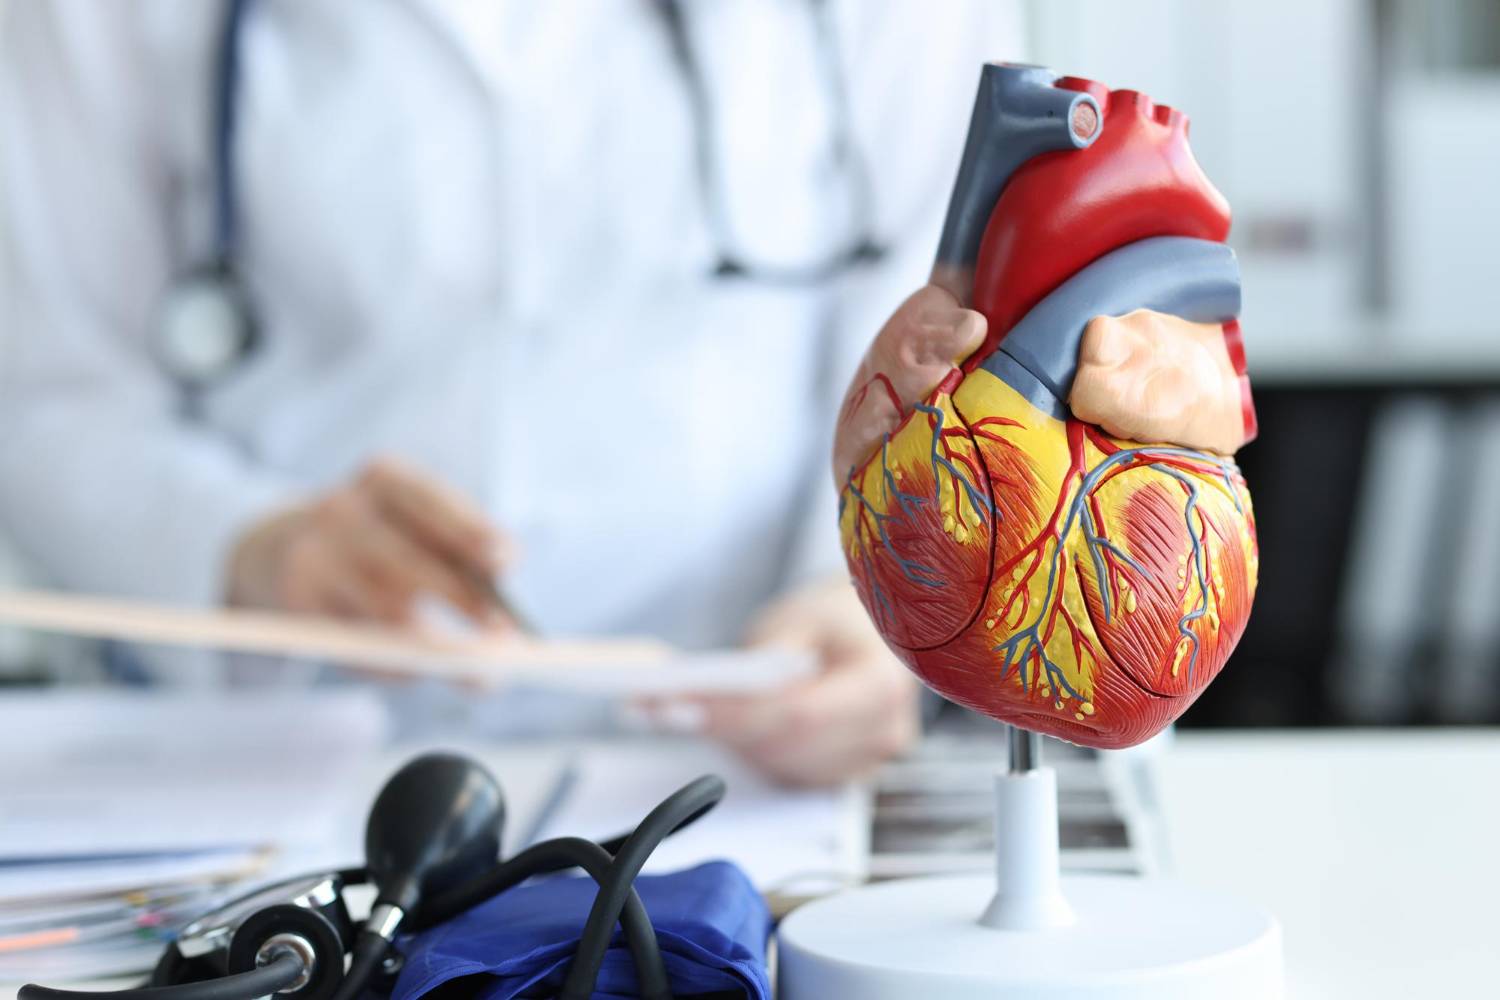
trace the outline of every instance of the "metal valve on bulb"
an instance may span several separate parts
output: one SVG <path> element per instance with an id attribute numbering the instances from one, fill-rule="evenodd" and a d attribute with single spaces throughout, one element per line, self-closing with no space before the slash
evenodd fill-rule
<path id="1" fill-rule="evenodd" d="M 264 968 L 278 961 L 290 959 L 298 963 L 301 969 L 301 974 L 278 992 L 288 994 L 296 993 L 309 984 L 317 964 L 317 953 L 313 944 L 300 934 L 282 932 L 274 935 L 262 944 L 255 954 L 255 967 Z"/>

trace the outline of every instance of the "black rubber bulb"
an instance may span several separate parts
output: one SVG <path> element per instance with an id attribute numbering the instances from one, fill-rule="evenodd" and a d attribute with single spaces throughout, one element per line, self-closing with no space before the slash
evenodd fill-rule
<path id="1" fill-rule="evenodd" d="M 457 755 L 433 752 L 410 761 L 388 780 L 371 807 L 366 834 L 366 861 L 369 877 L 378 890 L 377 904 L 389 904 L 409 914 L 423 897 L 443 892 L 480 875 L 497 862 L 505 811 L 501 789 L 496 780 L 478 763 Z"/>

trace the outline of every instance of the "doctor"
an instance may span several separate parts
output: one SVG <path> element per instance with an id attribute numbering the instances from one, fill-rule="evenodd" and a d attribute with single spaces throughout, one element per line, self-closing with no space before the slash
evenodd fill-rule
<path id="1" fill-rule="evenodd" d="M 803 644 L 821 652 L 822 674 L 769 697 L 700 700 L 694 707 L 707 729 L 784 781 L 836 781 L 902 749 L 914 734 L 915 688 L 866 623 L 842 568 L 825 465 L 834 404 L 867 343 L 902 297 L 925 280 L 982 59 L 1016 55 L 1018 22 L 1011 4 L 777 0 L 533 2 L 262 0 L 223 4 L 146 0 L 101 4 L 8 0 L 0 49 L 0 213 L 10 285 L 0 406 L 0 518 L 37 573 L 51 585 L 178 602 L 226 602 L 403 623 L 420 593 L 439 594 L 483 623 L 496 624 L 475 575 L 501 573 L 517 605 L 547 633 L 650 632 L 688 647 L 731 642 Z"/>

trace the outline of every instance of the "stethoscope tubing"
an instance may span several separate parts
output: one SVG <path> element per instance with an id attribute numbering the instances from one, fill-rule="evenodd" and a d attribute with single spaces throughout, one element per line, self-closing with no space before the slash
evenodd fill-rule
<path id="1" fill-rule="evenodd" d="M 239 86 L 241 71 L 241 43 L 245 18 L 250 0 L 229 0 L 220 37 L 214 93 L 214 111 L 212 143 L 212 180 L 214 191 L 213 261 L 221 266 L 232 266 L 238 239 L 234 140 L 238 132 Z"/>
<path id="2" fill-rule="evenodd" d="M 446 922 L 534 877 L 580 868 L 600 886 L 557 997 L 561 1000 L 586 1000 L 591 996 L 616 923 L 621 925 L 636 967 L 639 989 L 644 1000 L 672 1000 L 670 981 L 651 919 L 633 884 L 642 867 L 663 840 L 701 818 L 721 800 L 727 788 L 721 778 L 706 774 L 676 791 L 651 811 L 631 833 L 599 843 L 576 837 L 561 837 L 534 844 L 466 883 L 420 905 L 403 925 L 414 934 Z M 270 964 L 259 970 L 194 983 L 174 984 L 160 982 L 175 972 L 175 944 L 170 947 L 147 986 L 112 992 L 84 992 L 29 985 L 22 988 L 17 1000 L 247 1000 L 272 994 L 297 978 L 301 970 Z M 362 867 L 351 867 L 333 873 L 346 888 L 368 882 L 368 871 Z M 319 871 L 304 878 L 329 875 Z"/>
<path id="3" fill-rule="evenodd" d="M 782 286 L 820 286 L 854 268 L 879 262 L 887 252 L 873 234 L 873 201 L 868 166 L 855 141 L 849 100 L 825 0 L 808 0 L 813 13 L 824 82 L 834 113 L 833 152 L 849 178 L 855 221 L 850 242 L 819 260 L 791 264 L 752 260 L 741 251 L 734 235 L 713 139 L 713 113 L 701 64 L 691 45 L 680 0 L 654 0 L 667 34 L 670 50 L 687 92 L 695 137 L 695 158 L 700 200 L 718 257 L 710 272 L 717 280 L 750 281 Z M 232 356 L 204 371 L 193 371 L 189 362 L 178 357 L 163 317 L 155 336 L 163 367 L 188 393 L 196 393 L 223 380 L 256 351 L 259 341 L 256 312 L 237 269 L 241 238 L 235 147 L 238 135 L 245 23 L 253 0 L 228 0 L 218 38 L 212 96 L 210 143 L 213 229 L 208 257 L 189 268 L 164 293 L 168 302 L 208 275 L 220 283 L 223 311 L 234 318 L 237 345 Z"/>

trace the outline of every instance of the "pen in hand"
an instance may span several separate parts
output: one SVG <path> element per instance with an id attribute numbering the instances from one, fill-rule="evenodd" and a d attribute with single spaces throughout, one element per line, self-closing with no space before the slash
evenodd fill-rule
<path id="1" fill-rule="evenodd" d="M 521 634 L 529 638 L 538 638 L 539 634 L 533 623 L 519 612 L 491 574 L 471 565 L 463 565 L 458 568 L 472 586 L 483 593 L 492 607 L 501 613 L 514 624 Z"/>

